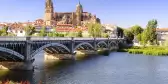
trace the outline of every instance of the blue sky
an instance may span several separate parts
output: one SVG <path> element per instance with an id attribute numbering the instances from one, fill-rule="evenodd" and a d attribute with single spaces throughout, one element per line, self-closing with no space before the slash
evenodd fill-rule
<path id="1" fill-rule="evenodd" d="M 168 0 L 80 0 L 82 5 L 83 5 L 84 11 L 87 11 L 93 13 L 91 14 L 95 14 L 101 19 L 102 23 L 113 24 L 126 28 L 127 28 L 136 24 L 140 25 L 143 27 L 145 27 L 148 21 L 152 19 L 157 19 L 160 27 L 168 28 Z M 44 6 L 45 0 L 0 0 L 0 22 L 20 22 L 33 21 L 40 18 L 43 18 L 44 14 Z M 55 11 L 58 12 L 68 12 L 75 11 L 76 4 L 78 3 L 78 0 L 53 0 L 54 4 Z"/>

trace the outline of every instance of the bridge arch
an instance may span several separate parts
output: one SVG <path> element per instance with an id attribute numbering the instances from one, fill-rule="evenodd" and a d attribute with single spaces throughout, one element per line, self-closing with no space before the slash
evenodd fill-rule
<path id="1" fill-rule="evenodd" d="M 0 51 L 3 52 L 11 54 L 21 59 L 22 60 L 24 60 L 24 56 L 19 53 L 15 51 L 4 47 L 0 47 Z M 10 58 L 12 58 L 11 56 Z"/>
<path id="2" fill-rule="evenodd" d="M 78 48 L 83 45 L 87 45 L 91 47 L 93 50 L 94 48 L 91 44 L 87 42 L 82 42 L 84 43 L 81 43 L 76 46 L 75 45 L 74 51 L 78 49 L 76 48 Z"/>
<path id="3" fill-rule="evenodd" d="M 33 57 L 39 52 L 48 47 L 53 46 L 58 46 L 63 48 L 69 52 L 71 51 L 64 45 L 59 43 L 49 43 L 51 44 L 47 44 L 43 46 L 36 50 L 34 50 L 36 51 L 31 54 L 31 57 Z"/>
<path id="4" fill-rule="evenodd" d="M 107 43 L 105 41 L 101 41 L 99 42 L 98 42 L 97 46 L 101 44 L 103 44 L 107 47 L 108 47 Z"/>
<path id="5" fill-rule="evenodd" d="M 111 45 L 113 45 L 111 44 L 118 46 L 118 45 L 117 41 L 112 41 L 108 44 Z"/>

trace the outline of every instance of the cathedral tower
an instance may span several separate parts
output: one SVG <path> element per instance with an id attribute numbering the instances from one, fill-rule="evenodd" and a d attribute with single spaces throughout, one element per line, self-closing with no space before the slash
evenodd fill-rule
<path id="1" fill-rule="evenodd" d="M 76 7 L 76 18 L 77 26 L 81 26 L 82 17 L 83 9 L 82 5 L 80 4 L 80 0 L 79 3 Z"/>
<path id="2" fill-rule="evenodd" d="M 53 16 L 54 12 L 53 4 L 52 0 L 46 0 L 45 5 L 45 11 L 44 20 L 46 25 L 52 25 Z"/>

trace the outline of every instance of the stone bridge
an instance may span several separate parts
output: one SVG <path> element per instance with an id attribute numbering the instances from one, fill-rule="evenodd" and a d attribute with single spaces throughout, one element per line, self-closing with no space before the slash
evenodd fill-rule
<path id="1" fill-rule="evenodd" d="M 120 42 L 122 43 L 126 41 L 122 38 L 72 38 L 63 38 L 45 37 L 0 37 L 0 59 L 1 63 L 4 62 L 20 62 L 24 63 L 24 66 L 24 67 L 28 67 L 28 65 L 25 65 L 25 63 L 28 64 L 32 63 L 34 60 L 34 56 L 38 53 L 43 50 L 48 53 L 53 54 L 70 54 L 74 56 L 76 49 L 77 50 L 95 50 L 95 51 L 101 48 L 106 48 L 109 50 L 116 48 L 118 48 L 118 43 Z M 76 57 L 72 57 L 74 58 Z M 30 67 L 29 69 L 31 69 Z"/>

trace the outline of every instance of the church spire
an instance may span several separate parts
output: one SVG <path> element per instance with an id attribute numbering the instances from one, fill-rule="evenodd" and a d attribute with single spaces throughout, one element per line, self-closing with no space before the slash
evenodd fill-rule
<path id="1" fill-rule="evenodd" d="M 77 7 L 83 8 L 82 7 L 80 0 L 78 0 L 78 2 Z"/>
<path id="2" fill-rule="evenodd" d="M 46 2 L 46 8 L 49 8 L 47 7 L 52 8 L 53 8 L 53 4 L 52 0 L 46 0 L 45 4 Z"/>
<path id="3" fill-rule="evenodd" d="M 78 1 L 79 3 L 77 4 L 81 5 L 80 0 Z"/>
<path id="4" fill-rule="evenodd" d="M 54 13 L 53 3 L 52 0 L 46 0 L 45 5 L 45 13 L 44 20 L 46 23 L 46 25 L 51 25 L 51 23 L 54 18 L 53 19 L 54 15 L 53 17 Z"/>
<path id="5" fill-rule="evenodd" d="M 83 9 L 82 4 L 81 6 L 80 0 L 79 1 L 79 2 L 76 7 L 76 17 L 77 25 L 80 26 L 81 26 L 82 17 Z"/>

